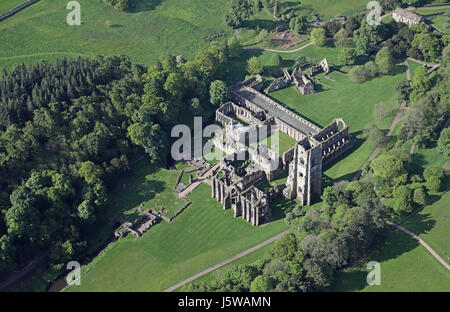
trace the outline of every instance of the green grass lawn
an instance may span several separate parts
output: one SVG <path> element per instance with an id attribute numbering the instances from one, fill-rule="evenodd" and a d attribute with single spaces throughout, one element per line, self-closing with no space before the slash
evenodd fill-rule
<path id="1" fill-rule="evenodd" d="M 357 0 L 346 0 L 344 5 L 341 0 L 310 0 L 294 1 L 284 0 L 283 2 L 289 2 L 289 7 L 293 8 L 296 12 L 306 11 L 311 14 L 319 14 L 323 19 L 327 18 L 341 16 L 348 16 L 362 11 L 366 9 L 367 3 L 363 1 Z"/>
<path id="2" fill-rule="evenodd" d="M 166 210 L 165 215 L 171 217 L 186 203 L 185 200 L 177 197 L 177 192 L 173 187 L 180 172 L 179 170 L 169 170 L 156 168 L 146 163 L 146 160 L 140 160 L 133 168 L 131 172 L 117 183 L 112 193 L 114 197 L 110 202 L 106 210 L 109 216 L 113 217 L 120 213 L 124 219 L 133 220 L 138 214 L 131 212 L 142 204 L 145 210 L 151 209 L 159 212 L 163 206 Z"/>
<path id="3" fill-rule="evenodd" d="M 45 59 L 51 62 L 65 56 L 72 58 L 79 56 L 92 57 L 98 55 L 129 55 L 133 62 L 149 65 L 165 53 L 176 55 L 181 54 L 188 59 L 194 56 L 196 51 L 210 44 L 201 38 L 224 31 L 228 36 L 234 32 L 225 25 L 225 13 L 230 0 L 209 1 L 205 0 L 138 0 L 139 6 L 131 12 L 123 12 L 115 9 L 99 0 L 80 0 L 82 26 L 67 26 L 66 17 L 69 12 L 66 8 L 67 1 L 57 0 L 42 0 L 0 23 L 0 35 L 2 42 L 0 49 L 0 68 L 11 69 L 14 65 L 22 62 L 29 64 Z M 315 12 L 325 18 L 333 16 L 348 15 L 364 10 L 366 4 L 358 0 L 349 0 L 344 7 L 338 0 L 305 0 L 300 3 L 291 0 L 288 4 L 298 11 Z M 252 17 L 247 26 L 265 28 L 278 22 L 263 10 Z M 243 28 L 236 33 L 245 43 L 253 43 L 258 31 Z M 0 3 L 0 12 L 8 9 L 23 1 L 19 0 L 2 1 Z"/>
<path id="4" fill-rule="evenodd" d="M 450 274 L 423 246 L 406 234 L 398 230 L 393 230 L 386 242 L 379 247 L 365 259 L 361 265 L 346 270 L 337 274 L 334 291 L 450 291 Z M 417 234 L 445 260 L 450 254 L 450 246 L 448 242 L 450 223 L 450 211 L 447 206 L 450 199 L 450 193 L 446 193 L 436 202 L 426 207 L 416 215 L 406 220 L 402 225 Z M 366 282 L 367 271 L 364 266 L 370 261 L 379 261 L 381 268 L 381 285 L 368 286 Z"/>
<path id="5" fill-rule="evenodd" d="M 414 75 L 416 71 L 419 67 L 423 67 L 424 66 L 420 64 L 412 61 L 408 60 L 408 64 L 410 71 L 411 77 L 411 81 L 414 77 Z"/>
<path id="6" fill-rule="evenodd" d="M 274 243 L 265 246 L 255 251 L 232 262 L 203 276 L 175 290 L 177 292 L 189 291 L 189 284 L 198 284 L 202 282 L 212 282 L 212 281 L 220 278 L 232 267 L 236 265 L 247 264 L 251 264 L 258 260 L 262 259 L 269 250 L 273 247 Z"/>
<path id="7" fill-rule="evenodd" d="M 440 196 L 439 200 L 427 206 L 417 214 L 405 220 L 402 224 L 402 226 L 415 233 L 420 233 L 419 237 L 423 239 L 434 250 L 444 259 L 448 259 L 450 256 L 450 244 L 449 239 L 450 235 L 450 210 L 448 206 L 450 202 L 450 193 L 448 192 Z"/>
<path id="8" fill-rule="evenodd" d="M 450 34 L 450 21 L 449 23 L 450 17 L 450 11 L 448 11 L 445 13 L 429 17 L 426 17 L 426 19 L 431 21 L 431 23 L 444 33 L 446 34 Z"/>
<path id="9" fill-rule="evenodd" d="M 447 34 L 450 34 L 450 25 L 449 21 L 450 17 L 450 8 L 442 8 L 440 9 L 431 9 L 427 10 L 423 9 L 419 9 L 414 11 L 416 13 L 423 15 L 425 19 L 438 28 L 443 32 Z"/>
<path id="10" fill-rule="evenodd" d="M 9 68 L 14 64 L 23 62 L 30 63 L 45 59 L 53 61 L 58 57 L 66 56 L 73 57 L 77 56 L 114 55 L 124 54 L 131 56 L 132 61 L 149 65 L 165 53 L 176 55 L 180 54 L 189 59 L 200 49 L 208 45 L 202 38 L 220 32 L 227 31 L 224 18 L 224 13 L 229 1 L 225 0 L 210 1 L 206 0 L 138 0 L 141 4 L 137 12 L 127 13 L 115 9 L 99 0 L 80 0 L 82 26 L 69 26 L 66 22 L 66 17 L 69 12 L 66 8 L 67 1 L 57 0 L 41 0 L 12 17 L 0 22 L 0 37 L 2 41 L 0 48 L 0 68 L 5 67 Z M 106 21 L 113 23 L 112 27 L 106 25 Z"/>
<path id="11" fill-rule="evenodd" d="M 295 140 L 284 133 L 278 130 L 257 143 L 254 143 L 250 145 L 256 149 L 256 145 L 265 145 L 270 149 L 276 152 L 277 156 L 281 156 L 287 151 L 291 149 L 297 143 L 296 140 Z M 278 141 L 277 143 L 275 138 L 278 133 Z"/>
<path id="12" fill-rule="evenodd" d="M 311 95 L 301 95 L 294 86 L 273 92 L 270 96 L 290 107 L 299 114 L 313 122 L 323 127 L 331 123 L 333 119 L 341 117 L 348 123 L 351 136 L 355 139 L 356 149 L 349 155 L 336 163 L 324 173 L 332 179 L 338 179 L 355 172 L 363 165 L 375 148 L 373 145 L 361 138 L 361 132 L 367 124 L 374 121 L 374 106 L 382 101 L 390 110 L 395 111 L 398 107 L 394 86 L 406 76 L 404 66 L 397 65 L 398 71 L 397 75 L 379 77 L 361 84 L 354 83 L 344 74 L 337 72 L 331 72 L 328 76 L 336 82 L 323 79 L 321 80 L 327 87 L 316 86 L 317 89 L 328 89 Z M 389 117 L 376 123 L 379 129 L 388 129 L 393 119 L 394 113 Z M 307 51 L 309 47 L 302 51 Z"/>
<path id="13" fill-rule="evenodd" d="M 7 12 L 8 11 L 25 2 L 25 0 L 0 0 L 0 15 Z"/>
<path id="14" fill-rule="evenodd" d="M 335 291 L 355 291 L 374 292 L 401 291 L 406 292 L 417 291 L 450 291 L 450 273 L 436 260 L 430 255 L 426 249 L 404 233 L 396 229 L 390 236 L 387 242 L 380 247 L 364 261 L 362 266 L 354 267 L 343 272 L 338 273 L 335 278 L 336 282 L 332 290 Z M 366 282 L 368 271 L 364 266 L 370 261 L 376 261 L 380 263 L 381 273 L 381 285 L 375 285 L 369 286 Z"/>
<path id="15" fill-rule="evenodd" d="M 418 9 L 413 12 L 421 15 L 426 15 L 442 13 L 449 11 L 450 11 L 450 8 L 441 8 L 439 9 Z"/>
<path id="16" fill-rule="evenodd" d="M 249 248 L 281 232 L 286 229 L 280 210 L 288 204 L 284 202 L 276 203 L 272 206 L 275 220 L 258 227 L 254 227 L 249 223 L 240 218 L 234 218 L 232 210 L 223 210 L 221 204 L 211 197 L 211 191 L 209 186 L 203 184 L 187 197 L 194 203 L 170 224 L 162 222 L 152 228 L 140 238 L 136 240 L 131 235 L 110 245 L 97 257 L 83 269 L 83 274 L 80 286 L 69 287 L 68 291 L 161 291 L 223 260 Z"/>

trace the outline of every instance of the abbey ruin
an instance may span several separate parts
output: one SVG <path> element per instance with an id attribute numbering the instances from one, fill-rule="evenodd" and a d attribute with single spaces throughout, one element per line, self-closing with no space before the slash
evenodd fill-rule
<path id="1" fill-rule="evenodd" d="M 291 74 L 286 68 L 283 72 L 283 76 L 274 80 L 265 92 L 268 93 L 287 87 L 292 84 L 295 84 L 297 90 L 303 94 L 311 94 L 315 92 L 313 83 L 315 75 L 322 73 L 328 74 L 329 70 L 328 60 L 325 58 L 317 64 L 310 67 L 310 71 L 308 75 L 305 75 L 302 70 L 301 66 L 294 68 Z"/>
<path id="2" fill-rule="evenodd" d="M 224 209 L 233 209 L 235 218 L 239 216 L 257 226 L 271 219 L 270 203 L 280 196 L 290 200 L 297 198 L 302 205 L 310 205 L 322 195 L 322 169 L 347 151 L 352 146 L 348 133 L 348 127 L 343 119 L 336 119 L 328 126 L 322 129 L 298 115 L 283 105 L 274 101 L 262 93 L 263 85 L 262 77 L 258 75 L 230 87 L 232 101 L 226 103 L 216 110 L 216 121 L 224 127 L 215 133 L 212 143 L 227 155 L 213 173 L 212 180 L 212 196 L 222 203 Z M 280 153 L 277 138 L 278 130 L 297 142 L 287 151 Z M 270 182 L 284 174 L 288 176 L 284 183 L 271 186 Z M 325 59 L 316 70 L 329 70 Z M 271 144 L 260 144 L 260 142 L 271 137 Z M 291 75 L 297 78 L 298 72 Z M 260 187 L 262 184 L 270 187 Z"/>

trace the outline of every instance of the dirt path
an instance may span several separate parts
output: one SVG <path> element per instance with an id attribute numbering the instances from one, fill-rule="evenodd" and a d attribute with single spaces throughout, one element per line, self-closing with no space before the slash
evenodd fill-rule
<path id="1" fill-rule="evenodd" d="M 279 50 L 266 48 L 256 47 L 246 47 L 243 49 L 252 50 L 261 50 L 269 52 L 286 53 L 294 53 L 299 51 L 313 44 L 312 42 L 306 44 L 305 45 L 294 50 Z"/>
<path id="2" fill-rule="evenodd" d="M 209 184 L 207 179 L 211 174 L 214 170 L 220 166 L 220 164 L 218 161 L 216 164 L 200 177 L 199 177 L 197 181 L 191 184 L 184 190 L 178 194 L 178 197 L 180 197 L 184 198 L 202 183 L 204 182 L 208 184 Z"/>
<path id="3" fill-rule="evenodd" d="M 31 261 L 28 264 L 28 265 L 19 271 L 15 271 L 10 274 L 6 279 L 0 283 L 0 291 L 2 291 L 13 285 L 26 276 L 32 273 L 37 267 L 47 256 L 48 255 L 48 251 L 44 251 L 39 255 Z"/>
<path id="4" fill-rule="evenodd" d="M 440 64 L 438 64 L 426 63 L 426 62 L 416 59 L 412 57 L 411 57 L 406 58 L 409 60 L 425 66 L 432 67 L 438 65 Z"/>
<path id="5" fill-rule="evenodd" d="M 374 160 L 379 153 L 383 148 L 388 141 L 393 132 L 397 125 L 400 120 L 402 113 L 406 106 L 406 101 L 402 101 L 402 102 L 392 123 L 386 135 L 383 140 L 378 146 L 369 158 L 368 161 L 370 161 Z M 407 69 L 406 72 L 407 79 L 410 81 L 410 71 L 408 63 L 407 59 L 406 61 L 405 59 L 404 63 Z M 353 179 L 354 181 L 359 179 L 361 175 L 362 171 L 362 167 L 355 175 Z"/>
<path id="6" fill-rule="evenodd" d="M 410 236 L 414 239 L 418 241 L 421 245 L 425 247 L 430 254 L 436 259 L 448 270 L 450 270 L 450 265 L 441 258 L 428 244 L 415 234 L 403 227 L 397 224 L 387 221 L 387 225 L 388 224 L 404 232 Z"/>
<path id="7" fill-rule="evenodd" d="M 191 277 L 186 279 L 167 289 L 163 292 L 170 292 L 190 282 L 219 268 L 236 260 L 257 250 L 271 243 L 280 239 L 290 231 L 287 230 L 257 245 L 234 256 L 223 261 L 196 274 Z"/>

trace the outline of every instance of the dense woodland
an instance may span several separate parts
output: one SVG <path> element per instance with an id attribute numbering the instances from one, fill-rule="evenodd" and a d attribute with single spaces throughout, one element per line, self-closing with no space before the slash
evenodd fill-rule
<path id="1" fill-rule="evenodd" d="M 210 115 L 215 106 L 225 101 L 228 95 L 225 83 L 216 79 L 224 77 L 228 60 L 239 55 L 241 46 L 234 37 L 225 42 L 214 45 L 198 54 L 192 61 L 186 62 L 181 58 L 167 56 L 148 69 L 131 63 L 127 57 L 98 57 L 94 59 L 58 60 L 54 66 L 44 61 L 36 65 L 18 66 L 9 73 L 4 71 L 0 78 L 0 277 L 25 263 L 41 252 L 49 251 L 49 262 L 55 274 L 63 268 L 67 262 L 82 257 L 87 247 L 86 232 L 95 227 L 97 219 L 108 201 L 108 190 L 122 174 L 128 170 L 131 162 L 145 153 L 154 165 L 166 166 L 171 141 L 169 135 L 173 125 L 182 122 L 190 124 L 193 115 Z"/>

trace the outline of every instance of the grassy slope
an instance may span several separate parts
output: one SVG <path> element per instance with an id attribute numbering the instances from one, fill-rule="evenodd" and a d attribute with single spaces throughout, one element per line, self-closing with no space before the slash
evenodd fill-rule
<path id="1" fill-rule="evenodd" d="M 121 179 L 120 183 L 117 184 L 112 192 L 113 198 L 107 207 L 108 215 L 113 216 L 121 213 L 122 218 L 132 220 L 138 216 L 130 211 L 138 207 L 142 203 L 144 209 L 151 209 L 157 211 L 163 206 L 167 211 L 164 215 L 171 217 L 185 204 L 184 200 L 177 197 L 176 192 L 173 188 L 180 171 L 174 170 L 157 169 L 144 163 L 147 160 L 142 160 L 132 168 L 133 169 L 128 176 Z"/>
<path id="2" fill-rule="evenodd" d="M 304 11 L 306 10 L 321 15 L 322 18 L 327 18 L 346 15 L 351 15 L 362 11 L 366 9 L 367 3 L 363 1 L 357 0 L 346 0 L 344 6 L 341 0 L 309 0 L 295 1 L 285 0 L 284 2 L 289 2 L 289 6 L 293 8 L 297 11 Z M 298 4 L 300 1 L 300 5 Z"/>
<path id="3" fill-rule="evenodd" d="M 276 141 L 276 139 L 272 144 L 272 141 L 273 135 L 270 135 L 266 138 L 262 140 L 257 143 L 251 144 L 252 147 L 256 148 L 257 145 L 265 145 L 270 149 L 271 149 L 276 152 L 278 156 L 282 156 L 285 152 L 292 148 L 296 143 L 296 141 L 284 133 L 280 131 L 276 131 L 278 132 L 278 145 Z"/>
<path id="4" fill-rule="evenodd" d="M 170 224 L 163 222 L 157 225 L 137 240 L 130 236 L 108 247 L 103 253 L 87 266 L 88 272 L 83 276 L 81 286 L 69 288 L 70 291 L 160 291 L 204 269 L 257 244 L 273 236 L 286 228 L 282 219 L 276 216 L 274 221 L 256 228 L 249 223 L 241 219 L 234 219 L 232 210 L 224 211 L 219 203 L 210 197 L 210 187 L 203 184 L 188 196 L 194 203 Z"/>
<path id="5" fill-rule="evenodd" d="M 433 14 L 442 13 L 446 12 L 450 10 L 450 8 L 442 8 L 440 9 L 418 9 L 414 11 L 415 13 L 423 15 L 428 15 Z"/>
<path id="6" fill-rule="evenodd" d="M 0 0 L 0 15 L 7 12 L 8 11 L 21 4 L 22 3 L 26 1 L 24 0 Z"/>
<path id="7" fill-rule="evenodd" d="M 339 274 L 336 278 L 337 282 L 333 290 L 338 291 L 450 291 L 450 273 L 422 246 L 406 234 L 397 230 L 393 230 L 385 244 L 384 244 L 365 259 L 364 265 L 370 261 L 378 261 L 381 265 L 381 286 L 370 286 L 365 283 L 367 272 L 363 266 L 357 266 Z M 450 199 L 450 193 L 447 193 L 438 201 L 426 207 L 418 214 L 405 221 L 402 225 L 417 234 L 427 242 L 443 259 L 447 259 L 450 253 L 448 241 L 448 231 L 450 223 L 450 211 L 447 206 Z"/>
<path id="8" fill-rule="evenodd" d="M 375 104 L 382 102 L 388 106 L 392 106 L 396 97 L 394 86 L 405 77 L 404 66 L 398 65 L 398 73 L 393 76 L 383 76 L 361 84 L 357 84 L 349 80 L 347 76 L 335 71 L 328 76 L 337 82 L 321 79 L 327 90 L 313 95 L 303 96 L 298 93 L 294 87 L 283 89 L 270 94 L 273 98 L 291 107 L 298 113 L 323 127 L 328 125 L 333 119 L 341 117 L 348 123 L 350 132 L 356 139 L 357 149 L 346 158 L 338 162 L 324 173 L 332 179 L 338 179 L 355 172 L 363 165 L 373 151 L 375 147 L 361 139 L 361 130 L 370 122 L 374 121 L 373 111 Z M 393 119 L 393 115 L 376 124 L 381 129 L 388 129 Z M 398 103 L 394 103 L 394 108 L 398 108 Z M 309 47 L 302 51 L 308 52 Z"/>
<path id="9" fill-rule="evenodd" d="M 232 262 L 201 277 L 192 282 L 185 285 L 174 291 L 179 292 L 188 291 L 188 286 L 191 284 L 198 284 L 201 282 L 211 282 L 214 280 L 219 278 L 225 273 L 232 267 L 236 265 L 245 264 L 251 264 L 256 261 L 263 258 L 267 251 L 268 251 L 273 247 L 274 243 L 265 246 L 247 255 Z"/>
<path id="10" fill-rule="evenodd" d="M 432 24 L 434 25 L 444 33 L 446 34 L 450 34 L 450 26 L 448 12 L 447 15 L 442 14 L 430 17 L 427 17 L 427 19 L 431 20 Z"/>
<path id="11" fill-rule="evenodd" d="M 350 269 L 345 272 L 340 272 L 336 277 L 337 282 L 332 291 L 416 291 L 450 291 L 450 273 L 427 252 L 425 248 L 417 243 L 403 232 L 395 230 L 390 236 L 386 243 L 381 246 L 364 261 L 365 266 L 370 261 L 379 261 L 381 269 L 381 285 L 377 285 L 369 286 L 366 282 L 368 271 L 362 266 Z"/>
<path id="12" fill-rule="evenodd" d="M 197 50 L 207 45 L 201 38 L 219 32 L 232 32 L 225 24 L 224 17 L 229 1 L 225 0 L 164 0 L 138 0 L 141 5 L 133 12 L 125 13 L 106 5 L 100 0 L 79 0 L 81 7 L 82 26 L 68 26 L 65 19 L 69 12 L 66 8 L 67 1 L 59 0 L 42 0 L 27 9 L 0 23 L 0 37 L 2 41 L 0 48 L 0 68 L 9 68 L 18 63 L 33 63 L 43 59 L 51 61 L 63 56 L 67 57 L 123 54 L 130 55 L 134 62 L 149 64 L 165 53 L 182 54 L 187 58 L 192 57 Z M 365 9 L 366 4 L 358 0 L 351 0 L 344 6 L 337 0 L 303 0 L 300 7 L 296 1 L 289 1 L 296 10 L 313 10 L 324 18 L 333 16 L 348 15 Z M 259 12 L 248 25 L 259 24 L 273 24 L 274 20 L 265 12 Z M 12 6 L 10 2 L 1 1 L 0 9 Z M 257 33 L 249 30 L 242 33 L 249 33 L 249 43 Z M 110 21 L 114 27 L 107 27 L 105 21 Z"/>
<path id="13" fill-rule="evenodd" d="M 77 55 L 89 56 L 126 54 L 131 56 L 134 62 L 149 64 L 165 53 L 182 54 L 188 58 L 192 57 L 198 49 L 208 44 L 200 38 L 225 30 L 224 13 L 228 0 L 218 0 L 214 1 L 202 0 L 164 0 L 141 0 L 141 11 L 134 13 L 124 13 L 104 4 L 101 0 L 80 0 L 82 26 L 69 26 L 66 22 L 66 17 L 69 12 L 66 8 L 67 1 L 57 0 L 42 0 L 27 9 L 0 23 L 0 37 L 2 41 L 0 48 L 0 68 L 22 62 L 33 62 L 43 59 L 53 60 L 64 55 L 73 57 Z M 115 27 L 109 27 L 104 24 L 108 19 Z"/>

